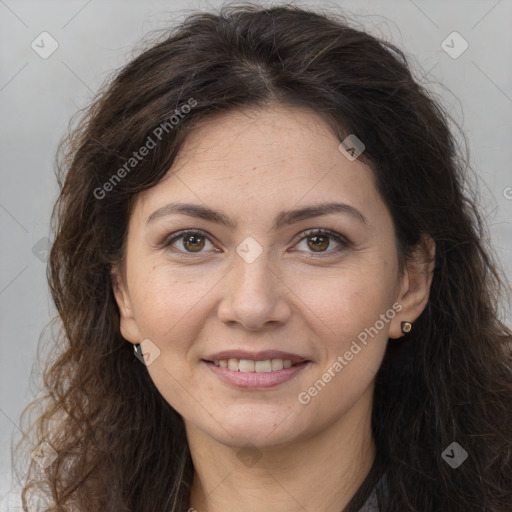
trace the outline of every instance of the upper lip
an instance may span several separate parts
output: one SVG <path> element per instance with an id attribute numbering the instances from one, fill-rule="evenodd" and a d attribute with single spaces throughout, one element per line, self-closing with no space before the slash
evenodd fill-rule
<path id="1" fill-rule="evenodd" d="M 242 359 L 258 361 L 275 359 L 290 360 L 293 365 L 304 361 L 308 361 L 308 359 L 299 355 L 276 350 L 269 350 L 253 352 L 242 350 L 225 350 L 205 357 L 204 360 L 209 361 L 217 361 L 231 359 Z"/>

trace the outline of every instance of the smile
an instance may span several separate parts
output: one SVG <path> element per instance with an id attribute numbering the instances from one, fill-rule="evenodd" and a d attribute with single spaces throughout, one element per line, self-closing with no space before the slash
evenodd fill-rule
<path id="1" fill-rule="evenodd" d="M 212 372 L 223 381 L 238 388 L 249 389 L 263 389 L 273 387 L 290 380 L 299 374 L 307 368 L 311 366 L 312 361 L 304 361 L 292 364 L 290 360 L 275 359 L 254 361 L 245 359 L 227 359 L 229 360 L 209 361 L 203 361 L 208 368 Z"/>
<path id="2" fill-rule="evenodd" d="M 217 361 L 211 361 L 215 366 L 228 369 L 233 371 L 248 372 L 266 372 L 277 371 L 294 366 L 290 360 L 277 359 L 257 360 L 229 358 Z"/>

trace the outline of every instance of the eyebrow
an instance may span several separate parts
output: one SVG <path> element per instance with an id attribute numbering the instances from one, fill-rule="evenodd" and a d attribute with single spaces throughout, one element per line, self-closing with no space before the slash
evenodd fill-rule
<path id="1" fill-rule="evenodd" d="M 344 203 L 331 202 L 322 204 L 308 206 L 298 209 L 287 211 L 281 211 L 275 218 L 271 229 L 276 230 L 286 225 L 290 225 L 303 220 L 329 214 L 338 213 L 347 215 L 364 224 L 368 224 L 368 220 L 359 210 L 352 206 Z M 201 205 L 185 203 L 170 203 L 154 211 L 146 220 L 146 225 L 161 217 L 173 214 L 182 214 L 201 219 L 211 222 L 221 224 L 233 230 L 237 227 L 238 223 L 223 213 L 219 211 Z"/>

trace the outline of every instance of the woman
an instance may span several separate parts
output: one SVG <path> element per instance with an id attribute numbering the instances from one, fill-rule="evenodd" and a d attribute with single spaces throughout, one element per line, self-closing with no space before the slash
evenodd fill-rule
<path id="1" fill-rule="evenodd" d="M 401 50 L 349 26 L 342 18 L 289 6 L 266 8 L 248 4 L 224 7 L 219 14 L 198 13 L 122 69 L 71 136 L 61 162 L 62 188 L 54 213 L 56 234 L 49 265 L 49 283 L 61 319 L 64 348 L 45 374 L 49 401 L 37 423 L 36 443 L 47 442 L 56 455 L 43 471 L 33 462 L 24 491 L 26 498 L 45 483 L 55 510 L 120 511 L 394 511 L 510 511 L 511 502 L 511 332 L 497 316 L 501 281 L 484 241 L 485 232 L 473 199 L 464 187 L 468 169 L 449 129 L 446 113 L 413 78 Z"/>

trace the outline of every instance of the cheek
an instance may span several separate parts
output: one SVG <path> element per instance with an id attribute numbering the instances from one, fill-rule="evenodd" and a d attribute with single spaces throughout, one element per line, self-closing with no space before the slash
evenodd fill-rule
<path id="1" fill-rule="evenodd" d="M 306 407 L 304 413 L 320 418 L 327 423 L 346 413 L 361 397 L 373 382 L 381 364 L 387 347 L 390 322 L 397 312 L 393 307 L 393 297 L 384 283 L 372 280 L 374 276 L 369 274 L 358 276 L 353 273 L 348 278 L 337 280 L 337 284 L 331 284 L 312 294 L 310 288 L 309 304 L 316 305 L 309 316 L 310 327 L 317 336 L 315 340 L 318 362 L 313 373 L 297 397 L 298 402 Z"/>
<path id="2" fill-rule="evenodd" d="M 308 315 L 317 327 L 315 331 L 341 341 L 356 337 L 359 333 L 372 326 L 378 321 L 381 315 L 391 308 L 394 301 L 394 292 L 396 272 L 391 266 L 384 263 L 377 262 L 371 265 L 361 264 L 347 265 L 336 273 L 332 272 L 330 276 L 314 276 L 302 277 L 300 281 L 295 278 L 294 293 L 301 298 L 304 305 L 303 311 L 311 311 Z M 387 333 L 389 322 L 384 322 L 383 327 L 379 321 L 379 329 Z M 392 310 L 388 316 L 394 315 Z"/>
<path id="3" fill-rule="evenodd" d="M 200 339 L 207 313 L 205 309 L 209 292 L 216 281 L 211 277 L 199 275 L 193 277 L 193 271 L 180 272 L 170 268 L 164 264 L 153 265 L 146 273 L 140 273 L 136 287 L 138 291 L 135 301 L 135 316 L 142 336 L 149 339 L 158 347 L 159 355 L 147 368 L 152 381 L 164 399 L 180 414 L 191 415 L 200 415 L 205 412 L 201 408 L 202 402 L 195 390 L 195 384 L 191 383 L 191 367 L 197 363 L 194 359 L 194 341 Z"/>
<path id="4" fill-rule="evenodd" d="M 308 309 L 308 322 L 315 337 L 316 353 L 319 362 L 309 388 L 304 390 L 307 394 L 305 400 L 321 392 L 323 398 L 318 402 L 327 403 L 332 399 L 340 407 L 353 403 L 364 391 L 374 378 L 381 364 L 387 346 L 390 323 L 396 315 L 393 290 L 395 275 L 393 266 L 382 261 L 371 265 L 355 264 L 346 267 L 330 279 L 314 282 L 301 281 L 301 292 Z"/>
<path id="5" fill-rule="evenodd" d="M 170 268 L 164 264 L 154 264 L 149 267 L 147 272 L 141 271 L 137 274 L 137 278 L 134 282 L 134 292 L 132 296 L 136 321 L 142 336 L 151 339 L 163 349 L 179 350 L 181 346 L 185 347 L 188 341 L 194 338 L 194 334 L 201 329 L 200 317 L 204 314 L 204 307 L 208 295 L 215 283 L 213 272 L 208 275 L 200 272 L 196 275 L 190 270 L 180 272 Z"/>

